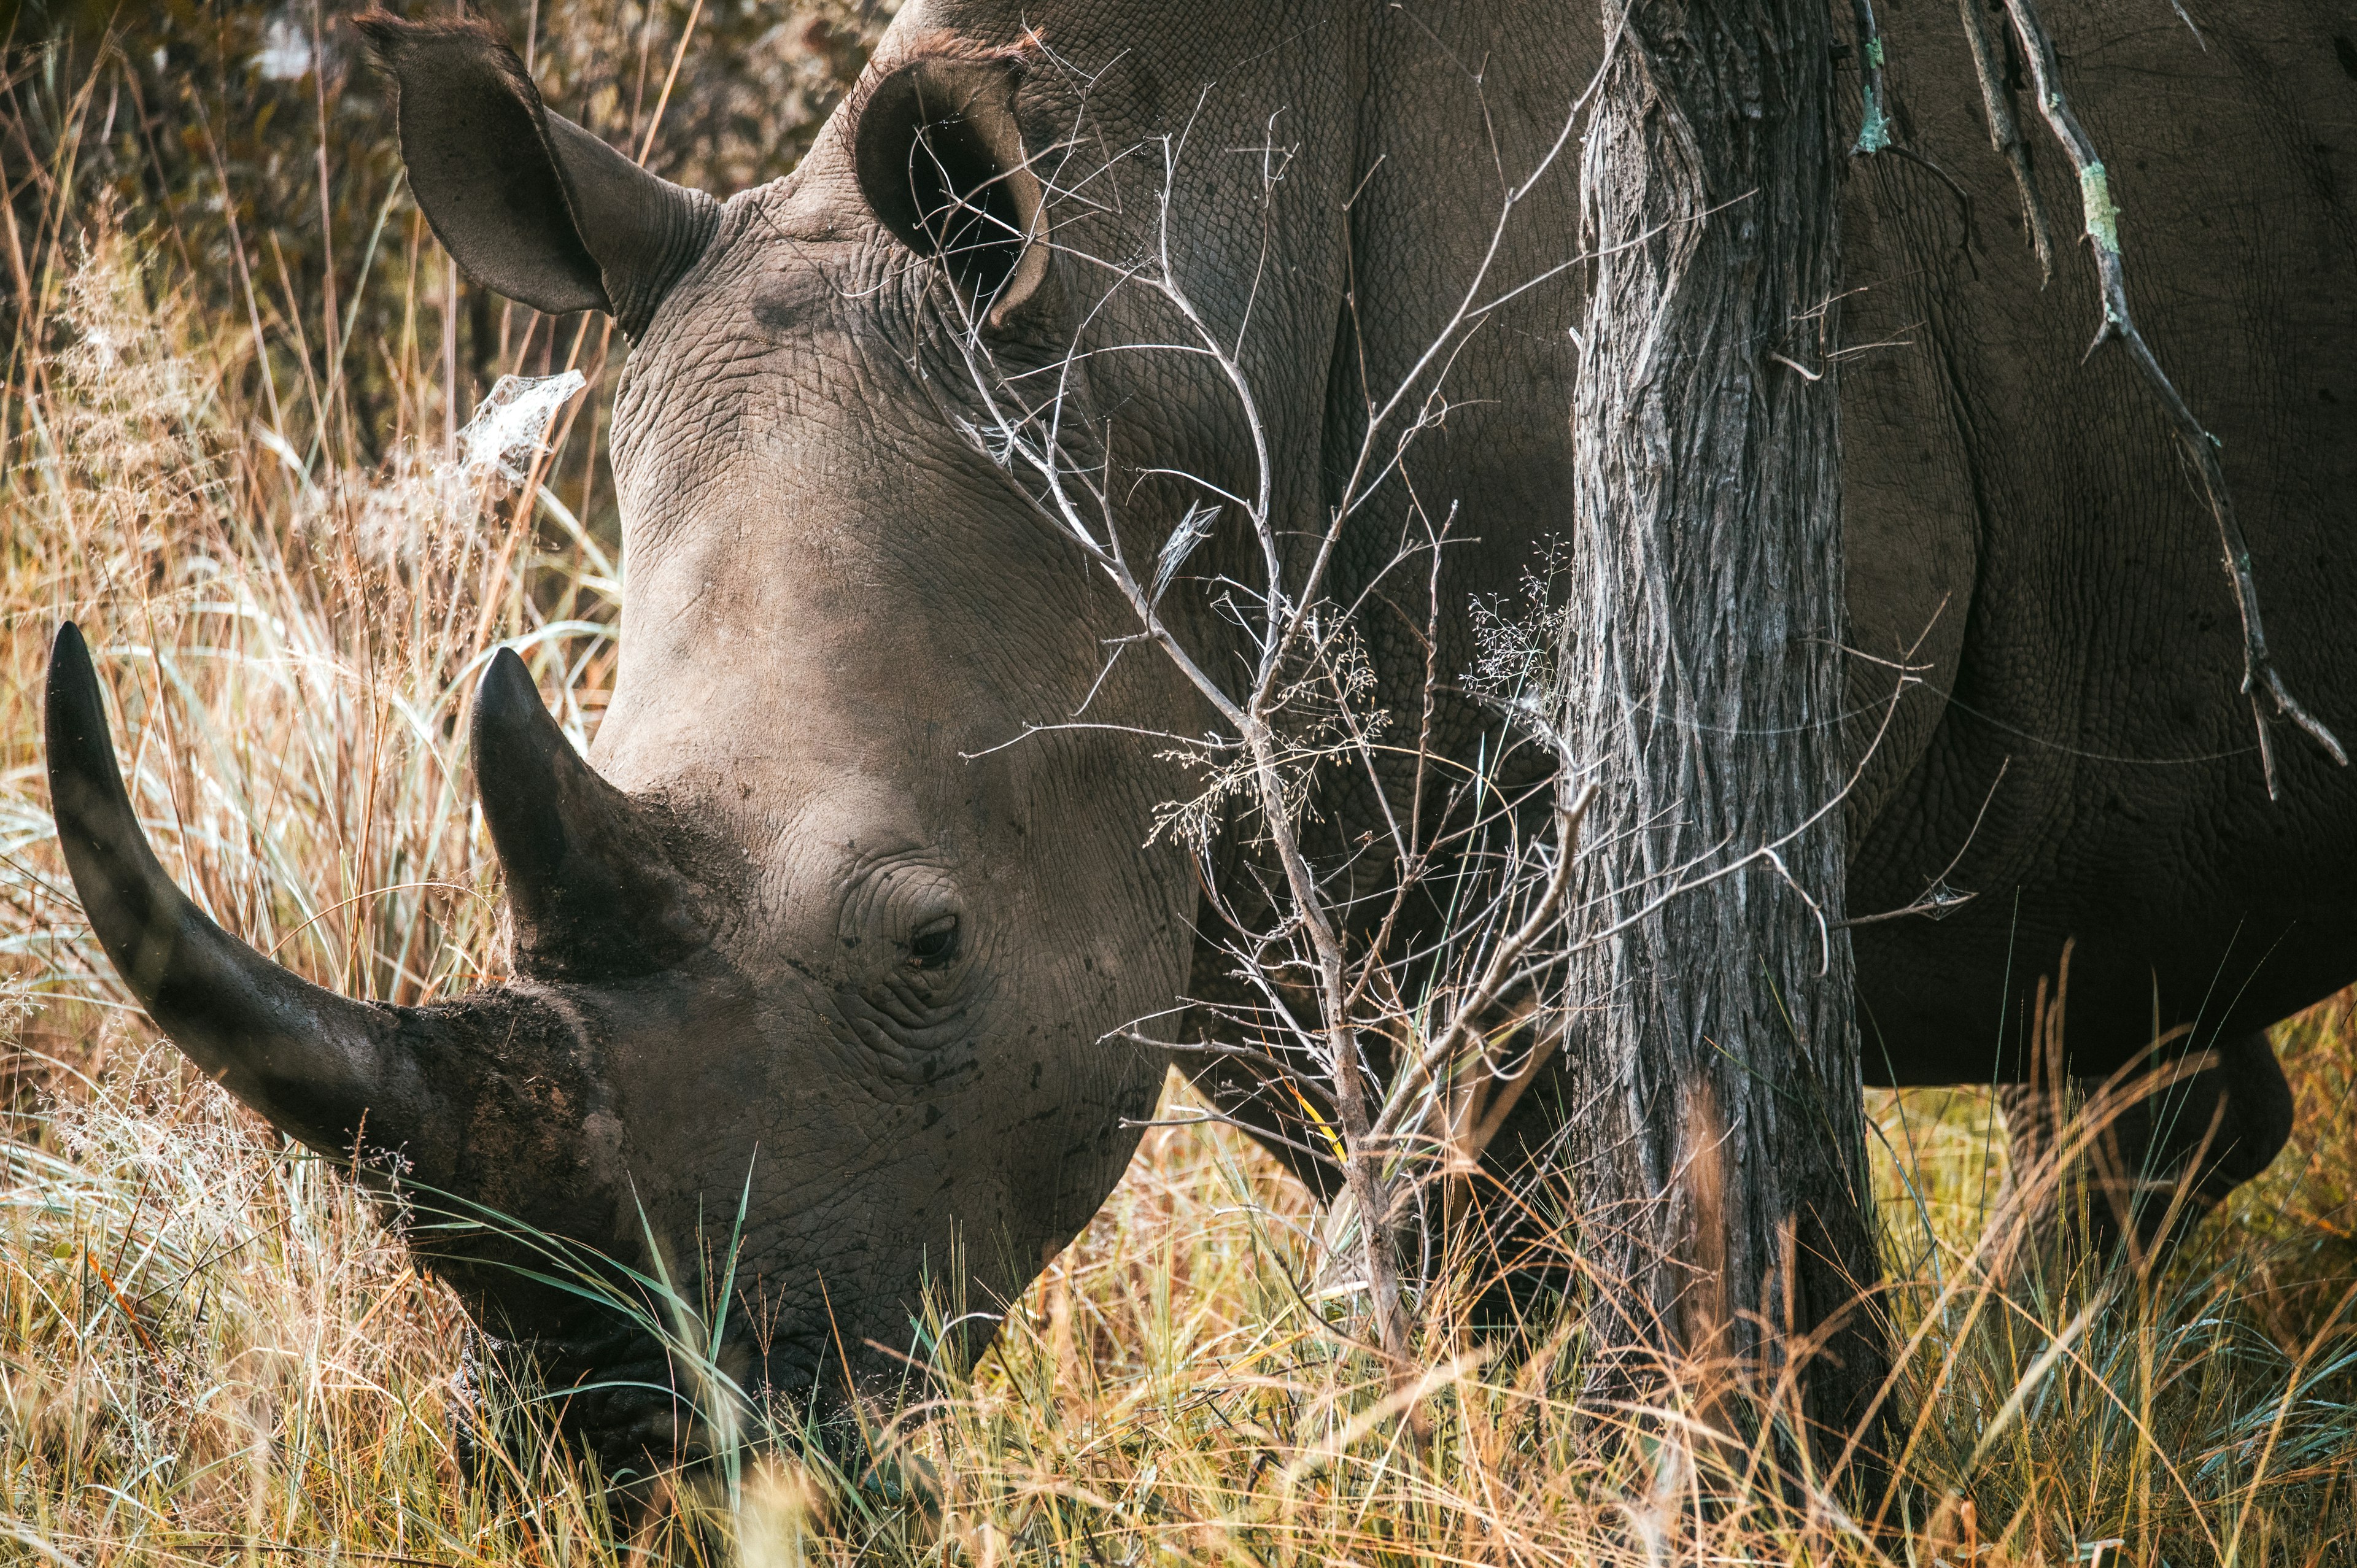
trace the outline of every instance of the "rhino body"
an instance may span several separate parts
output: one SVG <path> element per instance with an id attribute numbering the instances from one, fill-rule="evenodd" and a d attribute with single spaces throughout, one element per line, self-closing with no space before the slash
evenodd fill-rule
<path id="1" fill-rule="evenodd" d="M 1049 363 L 1064 348 L 1168 341 L 1168 317 L 1099 266 L 1156 243 L 1164 135 L 1185 134 L 1170 184 L 1172 263 L 1206 317 L 1232 333 L 1265 419 L 1284 525 L 1315 533 L 1363 426 L 1366 394 L 1404 376 L 1466 293 L 1511 183 L 1539 165 L 1600 58 L 1596 18 L 1561 5 L 1160 6 L 1072 0 L 910 0 L 856 91 L 791 177 L 720 202 L 649 177 L 544 108 L 513 57 L 479 25 L 363 22 L 394 76 L 412 186 L 453 255 L 478 279 L 546 310 L 610 309 L 634 340 L 612 440 L 630 581 L 614 698 L 586 765 L 564 744 L 511 658 L 493 667 L 474 719 L 484 810 L 510 877 L 515 983 L 421 1010 L 347 1004 L 265 966 L 180 900 L 128 821 L 86 654 L 61 639 L 48 714 L 60 835 L 98 934 L 160 1026 L 264 1115 L 321 1149 L 398 1145 L 417 1180 L 627 1259 L 694 1259 L 699 1237 L 747 1202 L 743 1314 L 722 1360 L 745 1385 L 799 1393 L 892 1369 L 926 1278 L 978 1311 L 1011 1299 L 1092 1214 L 1129 1161 L 1170 1058 L 1113 1033 L 1219 983 L 1187 854 L 1145 842 L 1155 808 L 1189 787 L 1147 744 L 1111 729 L 1023 735 L 1079 707 L 1103 725 L 1200 732 L 1199 698 L 1149 650 L 1104 661 L 1135 618 L 956 423 L 968 410 L 944 301 L 965 290 L 1002 364 Z M 2106 1073 L 2179 1022 L 2228 1052 L 2201 1090 L 2221 1118 L 2202 1177 L 2214 1188 L 2274 1154 L 2288 1105 L 2259 1029 L 2356 979 L 2357 783 L 2287 746 L 2287 799 L 2266 800 L 2238 682 L 2241 643 L 2211 521 L 2157 409 L 2115 352 L 2081 363 L 2096 307 L 2077 258 L 2042 291 L 1954 19 L 1935 7 L 1888 19 L 1901 137 L 1973 193 L 1970 213 L 1921 165 L 1881 156 L 1849 165 L 1839 344 L 1800 332 L 1760 373 L 1815 373 L 1840 349 L 1850 589 L 1854 727 L 1863 746 L 1889 698 L 1894 661 L 1921 670 L 1850 800 L 1852 914 L 1901 909 L 1938 885 L 1976 895 L 1945 917 L 1864 923 L 1854 933 L 1870 1081 L 1947 1084 L 2021 1078 L 2022 999 L 2072 938 L 2071 1069 Z M 2340 177 L 2357 106 L 2352 22 L 2327 4 L 2266 3 L 2201 20 L 2207 48 L 2148 0 L 2101 0 L 2057 19 L 2070 84 L 2115 173 L 2143 327 L 2222 444 L 2287 675 L 2329 725 L 2357 733 L 2346 618 L 2357 603 L 2340 519 L 2357 472 L 2357 225 Z M 1517 209 L 1491 276 L 1503 304 L 1450 373 L 1448 419 L 1411 449 L 1407 478 L 1463 521 L 1438 583 L 1443 677 L 1471 663 L 1469 602 L 1513 593 L 1564 522 L 1581 298 L 1576 146 Z M 1251 482 L 1249 433 L 1202 365 L 1141 352 L 1092 359 L 1075 403 L 1112 425 L 1115 465 Z M 667 1382 L 657 1347 L 490 1263 L 463 1277 L 485 1319 L 533 1344 L 551 1377 Z M 657 1391 L 610 1387 L 567 1407 L 593 1448 L 624 1467 L 679 1440 L 679 1405 Z M 942 174 L 997 224 L 952 243 L 907 154 L 920 124 L 952 145 Z M 1423 678 L 1421 582 L 1370 630 L 1380 675 L 1404 693 Z M 1337 566 L 1337 599 L 1373 587 L 1397 544 L 1397 486 Z M 1148 559 L 1189 495 L 1146 483 L 1124 527 Z M 1443 740 L 1469 757 L 1497 722 L 1469 702 L 1442 714 Z M 1170 612 L 1198 647 L 1223 633 L 1184 581 Z M 1240 538 L 1220 533 L 1187 573 L 1250 572 Z M 1501 1147 L 1543 1144 L 1552 1101 L 1532 1093 Z M 2067 165 L 2039 149 L 2049 210 L 2078 210 Z"/>

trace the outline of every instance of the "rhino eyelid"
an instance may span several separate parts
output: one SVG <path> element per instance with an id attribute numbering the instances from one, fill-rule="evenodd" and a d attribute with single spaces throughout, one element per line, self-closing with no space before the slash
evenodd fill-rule
<path id="1" fill-rule="evenodd" d="M 959 918 L 953 914 L 942 917 L 920 928 L 912 934 L 909 945 L 910 967 L 921 969 L 940 968 L 956 957 L 959 930 Z"/>

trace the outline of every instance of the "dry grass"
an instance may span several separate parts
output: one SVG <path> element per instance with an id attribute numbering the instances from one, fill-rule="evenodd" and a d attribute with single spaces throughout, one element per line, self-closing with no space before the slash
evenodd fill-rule
<path id="1" fill-rule="evenodd" d="M 602 418 L 595 395 L 559 417 L 550 487 L 514 487 L 458 470 L 443 442 L 484 390 L 468 368 L 596 359 L 598 338 L 515 322 L 443 354 L 446 274 L 404 205 L 385 200 L 382 243 L 334 246 L 317 284 L 257 285 L 271 236 L 243 232 L 226 269 L 197 270 L 202 210 L 105 202 L 74 161 L 95 154 L 108 68 L 79 80 L 51 65 L 5 144 L 13 278 L 0 480 L 1 873 L 11 1128 L 0 1176 L 0 1556 L 33 1562 L 622 1562 L 630 1545 L 586 1478 L 544 1444 L 532 1391 L 475 1385 L 460 1314 L 337 1170 L 288 1149 L 154 1041 L 82 930 L 51 838 L 38 763 L 38 693 L 55 621 L 81 620 L 113 690 L 133 793 L 167 865 L 224 923 L 313 976 L 357 993 L 411 1001 L 471 984 L 490 961 L 495 870 L 465 779 L 460 706 L 488 649 L 519 645 L 569 728 L 587 729 L 609 680 L 616 585 L 590 444 Z M 1688 1369 L 1656 1411 L 1600 1415 L 1571 1407 L 1582 1348 L 1571 1322 L 1532 1354 L 1436 1339 L 1418 1439 L 1385 1402 L 1385 1378 L 1341 1338 L 1354 1304 L 1304 1300 L 1317 1272 L 1316 1214 L 1263 1156 L 1214 1129 L 1157 1130 L 1100 1219 L 1011 1312 L 993 1354 L 923 1403 L 875 1413 L 866 1454 L 842 1471 L 764 1450 L 703 1484 L 646 1545 L 751 1563 L 2357 1563 L 2357 1337 L 2347 1287 L 2357 1276 L 2357 1022 L 2344 1000 L 2281 1031 L 2302 1102 L 2297 1145 L 2160 1273 L 2106 1281 L 2039 1272 L 2010 1294 L 1989 1289 L 1978 1241 L 2002 1169 L 1984 1094 L 1878 1096 L 1878 1181 L 1904 1359 L 1895 1404 L 1901 1484 L 1878 1532 L 1846 1514 L 1777 1454 L 1703 1428 L 1724 1378 Z"/>

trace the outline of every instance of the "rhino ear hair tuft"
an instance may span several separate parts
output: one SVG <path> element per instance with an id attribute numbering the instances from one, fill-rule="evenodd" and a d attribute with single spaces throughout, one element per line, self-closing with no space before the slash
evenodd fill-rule
<path id="1" fill-rule="evenodd" d="M 1038 293 L 1047 275 L 1049 255 L 1044 215 L 1044 190 L 1024 151 L 1016 106 L 1017 68 L 1008 60 L 926 57 L 899 67 L 875 82 L 859 111 L 854 136 L 855 168 L 861 191 L 878 220 L 915 253 L 939 261 L 967 300 L 985 313 L 985 325 L 997 329 Z"/>
<path id="2" fill-rule="evenodd" d="M 401 149 L 414 199 L 454 261 L 474 281 L 544 312 L 605 311 L 633 338 L 641 335 L 672 286 L 703 253 L 720 226 L 720 207 L 710 196 L 673 184 L 644 170 L 583 128 L 547 111 L 531 77 L 496 27 L 476 18 L 411 22 L 374 9 L 353 19 L 394 84 Z"/>

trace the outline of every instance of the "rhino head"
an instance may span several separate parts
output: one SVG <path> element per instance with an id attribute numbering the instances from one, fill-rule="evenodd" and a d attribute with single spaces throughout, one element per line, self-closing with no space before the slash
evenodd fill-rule
<path id="1" fill-rule="evenodd" d="M 943 1350 L 911 1336 L 928 1281 L 984 1326 L 1088 1219 L 1121 1175 L 1167 1066 L 1159 1054 L 1105 1036 L 1183 989 L 1196 890 L 1184 856 L 1139 850 L 1153 803 L 1170 792 L 1126 736 L 1070 731 L 1009 743 L 1087 694 L 1126 612 L 945 414 L 922 324 L 948 290 L 1014 353 L 1067 330 L 1004 59 L 933 55 L 879 69 L 792 179 L 722 202 L 658 179 L 545 107 L 514 54 L 479 22 L 404 23 L 377 13 L 361 23 L 397 84 L 400 132 L 415 198 L 455 259 L 478 281 L 546 312 L 609 311 L 633 343 L 612 437 L 630 580 L 616 688 L 588 761 L 568 746 L 511 652 L 490 663 L 473 707 L 472 755 L 484 816 L 505 873 L 511 980 L 433 1006 L 361 1004 L 307 984 L 220 929 L 174 886 L 144 840 L 119 779 L 91 658 L 70 626 L 58 639 L 48 696 L 48 763 L 60 839 L 90 922 L 126 983 L 178 1046 L 279 1129 L 321 1152 L 397 1151 L 412 1185 L 674 1281 L 690 1301 L 732 1289 L 719 1364 L 741 1386 L 820 1404 Z M 695 1448 L 684 1370 L 626 1316 L 538 1283 L 488 1240 L 447 1267 L 495 1340 L 528 1346 L 550 1381 L 596 1385 L 565 1406 L 582 1440 L 618 1469 Z M 1144 659 L 1123 661 L 1092 697 L 1092 717 L 1168 719 L 1181 695 Z M 747 1219 L 732 1281 L 716 1277 L 740 1200 Z"/>

